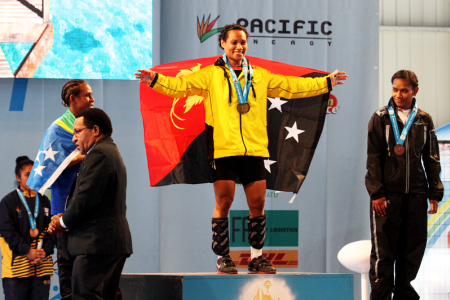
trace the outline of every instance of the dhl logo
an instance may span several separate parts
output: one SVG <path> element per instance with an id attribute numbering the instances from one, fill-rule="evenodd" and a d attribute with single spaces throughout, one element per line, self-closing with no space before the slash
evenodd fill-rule
<path id="1" fill-rule="evenodd" d="M 263 251 L 263 255 L 266 259 L 272 263 L 275 268 L 298 268 L 298 250 L 271 250 L 267 251 Z M 230 255 L 236 265 L 237 269 L 247 269 L 248 265 L 248 262 L 250 258 L 250 253 L 247 249 L 246 251 L 230 251 Z"/>

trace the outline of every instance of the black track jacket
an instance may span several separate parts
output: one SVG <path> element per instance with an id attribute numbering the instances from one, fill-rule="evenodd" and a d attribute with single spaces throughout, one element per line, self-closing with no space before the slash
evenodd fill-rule
<path id="1" fill-rule="evenodd" d="M 427 113 L 419 109 L 408 133 L 404 144 L 406 151 L 404 155 L 398 156 L 393 152 L 396 144 L 387 105 L 375 112 L 369 122 L 368 128 L 367 173 L 365 177 L 365 184 L 372 201 L 385 197 L 386 192 L 403 193 L 427 193 L 428 199 L 442 201 L 444 190 L 440 177 L 440 166 L 439 149 L 434 127 L 431 116 Z M 400 133 L 402 132 L 404 126 L 396 111 L 395 112 Z M 392 97 L 389 102 L 395 109 L 396 105 Z M 416 100 L 413 98 L 413 107 Z"/>

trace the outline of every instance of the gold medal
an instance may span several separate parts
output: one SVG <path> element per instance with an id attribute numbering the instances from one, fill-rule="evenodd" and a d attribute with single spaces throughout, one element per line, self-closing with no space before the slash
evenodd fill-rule
<path id="1" fill-rule="evenodd" d="M 399 144 L 398 144 L 394 146 L 394 153 L 398 156 L 402 156 L 405 152 L 405 147 L 403 145 Z"/>
<path id="2" fill-rule="evenodd" d="M 39 230 L 36 228 L 32 229 L 30 229 L 30 236 L 33 238 L 37 237 L 39 234 Z"/>
<path id="3" fill-rule="evenodd" d="M 248 112 L 250 109 L 250 105 L 247 103 L 242 103 L 244 104 L 239 104 L 237 105 L 237 109 L 240 114 L 244 114 Z"/>

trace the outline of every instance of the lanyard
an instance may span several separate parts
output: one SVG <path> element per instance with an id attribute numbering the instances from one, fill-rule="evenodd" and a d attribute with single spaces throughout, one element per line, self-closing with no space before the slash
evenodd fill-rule
<path id="1" fill-rule="evenodd" d="M 405 141 L 407 135 L 409 131 L 413 121 L 417 113 L 417 105 L 416 102 L 407 121 L 401 134 L 402 135 L 400 135 L 397 121 L 393 107 L 389 104 L 388 105 L 388 109 L 394 134 L 395 138 L 397 144 L 403 145 Z"/>
<path id="2" fill-rule="evenodd" d="M 252 74 L 253 76 L 253 70 L 251 66 L 248 62 L 246 58 L 244 56 L 243 63 L 243 69 L 245 80 L 244 90 L 242 92 L 242 89 L 238 79 L 226 56 L 224 52 L 223 57 L 223 58 L 226 63 L 231 74 L 238 98 L 240 104 L 248 103 L 247 102 L 247 101 L 250 89 Z M 250 81 L 247 80 L 248 72 L 250 72 Z"/>
<path id="3" fill-rule="evenodd" d="M 36 221 L 39 211 L 39 200 L 38 193 L 36 193 L 35 202 L 35 209 L 34 218 L 27 203 L 22 191 L 19 189 L 17 189 L 17 192 L 21 200 L 27 211 L 30 223 L 31 230 L 36 228 Z"/>

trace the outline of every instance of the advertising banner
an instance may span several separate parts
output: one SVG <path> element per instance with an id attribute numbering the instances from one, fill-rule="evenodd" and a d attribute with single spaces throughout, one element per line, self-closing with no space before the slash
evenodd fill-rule
<path id="1" fill-rule="evenodd" d="M 265 210 L 265 214 L 267 215 L 265 241 L 265 246 L 272 247 L 298 247 L 298 230 L 299 222 L 298 211 L 292 210 Z M 248 214 L 248 210 L 231 210 L 229 219 L 230 221 L 230 247 L 245 247 L 249 245 L 248 240 L 247 218 Z"/>

